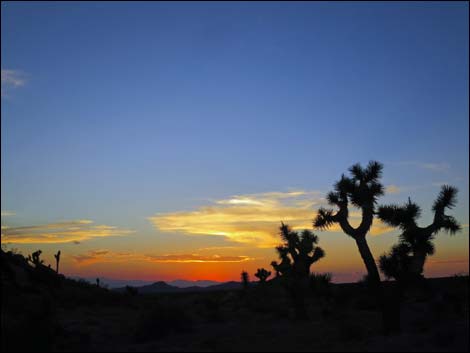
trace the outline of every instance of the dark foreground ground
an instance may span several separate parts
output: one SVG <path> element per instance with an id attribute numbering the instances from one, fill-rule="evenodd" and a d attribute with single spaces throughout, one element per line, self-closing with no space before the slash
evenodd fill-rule
<path id="1" fill-rule="evenodd" d="M 261 286 L 252 286 L 248 290 L 144 295 L 116 292 L 60 277 L 45 268 L 37 270 L 26 264 L 21 256 L 2 253 L 2 326 L 2 351 L 391 351 L 468 351 L 469 335 L 468 296 L 469 276 L 427 280 L 427 289 L 408 293 L 402 306 L 401 333 L 385 336 L 381 334 L 381 317 L 365 284 L 330 285 L 308 292 L 306 303 L 307 320 L 296 320 L 290 299 L 282 287 L 274 282 Z"/>

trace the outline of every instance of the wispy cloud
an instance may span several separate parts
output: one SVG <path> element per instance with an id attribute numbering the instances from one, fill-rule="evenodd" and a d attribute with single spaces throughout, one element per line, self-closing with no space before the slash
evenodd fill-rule
<path id="1" fill-rule="evenodd" d="M 294 229 L 311 229 L 313 220 L 316 214 L 312 207 L 321 205 L 324 201 L 320 192 L 296 190 L 287 192 L 274 192 L 233 196 L 229 199 L 215 200 L 211 206 L 203 206 L 194 211 L 183 212 L 161 213 L 148 218 L 158 230 L 169 232 L 179 232 L 191 235 L 207 235 L 220 236 L 239 243 L 248 243 L 257 247 L 271 247 L 279 243 L 278 230 L 281 221 L 287 223 Z M 376 235 L 391 231 L 389 227 L 379 222 L 375 222 L 370 234 Z M 360 212 L 351 212 L 351 222 L 359 225 L 360 217 Z M 339 226 L 333 226 L 330 231 L 340 231 Z"/>
<path id="2" fill-rule="evenodd" d="M 93 225 L 93 221 L 89 220 L 75 220 L 38 225 L 15 227 L 8 227 L 2 228 L 1 238 L 3 243 L 64 243 L 73 242 L 75 243 L 94 238 L 114 236 L 122 236 L 130 234 L 135 231 L 127 229 L 121 229 L 113 226 L 105 225 Z"/>
<path id="3" fill-rule="evenodd" d="M 404 161 L 402 162 L 392 162 L 388 163 L 391 164 L 403 166 L 411 166 L 436 172 L 442 172 L 447 171 L 450 169 L 450 165 L 448 163 L 442 162 L 430 162 L 408 161 Z"/>
<path id="4" fill-rule="evenodd" d="M 109 263 L 128 262 L 132 261 L 139 262 L 164 263 L 236 263 L 249 261 L 254 259 L 247 256 L 226 256 L 214 254 L 215 255 L 185 254 L 176 254 L 154 255 L 137 254 L 133 253 L 114 252 L 109 250 L 94 250 L 83 254 L 71 256 L 78 265 L 85 266 L 97 263 Z"/>
<path id="5" fill-rule="evenodd" d="M 390 185 L 386 186 L 386 193 L 393 194 L 400 193 L 402 191 L 400 187 L 397 186 L 392 184 L 393 185 Z"/>
<path id="6" fill-rule="evenodd" d="M 26 81 L 26 75 L 22 71 L 16 70 L 1 69 L 1 96 L 6 97 L 9 92 L 10 88 L 16 88 L 25 85 Z"/>
<path id="7" fill-rule="evenodd" d="M 421 163 L 418 165 L 422 168 L 434 171 L 445 171 L 449 169 L 450 169 L 450 165 L 447 163 Z"/>
<path id="8" fill-rule="evenodd" d="M 227 263 L 235 263 L 249 261 L 254 259 L 246 256 L 228 256 L 214 255 L 206 256 L 208 255 L 190 254 L 177 254 L 175 255 L 161 255 L 147 256 L 147 259 L 152 262 L 163 263 Z"/>
<path id="9" fill-rule="evenodd" d="M 5 217 L 14 216 L 16 215 L 16 213 L 11 211 L 1 211 L 1 217 Z"/>

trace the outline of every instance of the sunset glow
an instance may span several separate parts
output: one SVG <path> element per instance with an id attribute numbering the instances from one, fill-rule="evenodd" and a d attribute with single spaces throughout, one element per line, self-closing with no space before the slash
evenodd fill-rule
<path id="1" fill-rule="evenodd" d="M 29 255 L 40 248 L 46 264 L 55 264 L 54 253 L 62 252 L 61 272 L 71 276 L 150 280 L 203 279 L 222 281 L 239 280 L 242 269 L 253 275 L 258 268 L 271 269 L 270 262 L 279 258 L 274 248 L 280 244 L 279 227 L 282 222 L 298 231 L 313 230 L 327 256 L 312 266 L 312 272 L 332 272 L 334 282 L 358 281 L 366 271 L 355 242 L 336 222 L 326 231 L 314 230 L 312 223 L 334 185 L 353 163 L 382 162 L 384 195 L 377 199 L 377 205 L 407 202 L 408 197 L 422 207 L 421 226 L 433 222 L 433 203 L 443 183 L 458 188 L 457 204 L 449 213 L 464 227 L 456 234 L 438 233 L 435 238 L 436 253 L 426 262 L 425 276 L 448 276 L 468 271 L 469 221 L 468 126 L 468 16 L 454 8 L 439 9 L 400 5 L 391 10 L 380 2 L 364 11 L 358 9 L 365 4 L 297 3 L 283 8 L 282 3 L 227 3 L 173 4 L 169 2 L 117 3 L 112 6 L 56 3 L 32 4 L 2 2 L 1 246 Z M 401 229 L 388 226 L 375 217 L 367 239 L 375 260 L 397 243 Z M 362 220 L 361 209 L 351 207 L 348 221 L 356 228 Z"/>

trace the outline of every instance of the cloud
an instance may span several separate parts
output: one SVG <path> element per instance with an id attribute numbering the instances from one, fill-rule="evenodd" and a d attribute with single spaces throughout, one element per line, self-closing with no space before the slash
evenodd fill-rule
<path id="1" fill-rule="evenodd" d="M 254 259 L 247 256 L 224 256 L 215 254 L 213 255 L 187 254 L 150 255 L 116 252 L 106 250 L 94 250 L 83 254 L 71 256 L 77 264 L 84 266 L 90 265 L 96 263 L 106 263 L 127 262 L 131 261 L 140 262 L 163 263 L 236 263 L 249 261 Z"/>
<path id="2" fill-rule="evenodd" d="M 419 163 L 418 165 L 422 168 L 434 171 L 445 171 L 449 169 L 450 169 L 450 165 L 447 163 Z"/>
<path id="3" fill-rule="evenodd" d="M 179 232 L 191 235 L 210 235 L 224 237 L 234 242 L 250 244 L 259 248 L 276 246 L 279 242 L 278 229 L 281 221 L 287 223 L 294 229 L 311 229 L 313 220 L 317 213 L 311 207 L 318 206 L 325 202 L 319 191 L 305 191 L 299 190 L 286 192 L 274 192 L 234 196 L 228 199 L 214 201 L 213 205 L 201 207 L 194 211 L 160 213 L 148 218 L 158 230 L 169 232 Z M 371 231 L 372 235 L 382 234 L 392 229 L 376 221 Z M 359 225 L 360 217 L 360 212 L 350 212 L 351 223 Z M 341 231 L 338 225 L 331 227 L 330 231 Z"/>
<path id="4" fill-rule="evenodd" d="M 14 216 L 16 215 L 16 213 L 11 211 L 1 211 L 1 217 L 5 217 Z"/>
<path id="5" fill-rule="evenodd" d="M 254 259 L 244 256 L 226 256 L 214 255 L 206 256 L 208 255 L 189 254 L 185 254 L 181 255 L 177 254 L 178 255 L 159 255 L 147 256 L 147 259 L 152 262 L 163 263 L 220 263 L 224 262 L 235 263 L 249 261 Z"/>
<path id="6" fill-rule="evenodd" d="M 66 243 L 71 242 L 75 243 L 94 238 L 114 236 L 122 236 L 130 234 L 134 232 L 133 230 L 121 229 L 113 226 L 103 225 L 93 225 L 93 221 L 89 220 L 75 220 L 38 225 L 15 227 L 7 227 L 3 229 L 1 234 L 2 242 L 7 243 Z"/>
<path id="7" fill-rule="evenodd" d="M 440 163 L 426 162 L 408 161 L 405 161 L 401 162 L 393 162 L 389 164 L 392 164 L 406 166 L 413 166 L 418 168 L 425 169 L 437 172 L 441 172 L 446 171 L 450 169 L 450 165 L 448 163 L 442 162 Z"/>
<path id="8" fill-rule="evenodd" d="M 386 193 L 393 194 L 395 194 L 401 192 L 401 188 L 395 185 L 388 185 L 386 188 Z"/>
<path id="9" fill-rule="evenodd" d="M 7 96 L 7 92 L 12 88 L 16 88 L 25 85 L 26 81 L 26 75 L 22 72 L 17 70 L 13 70 L 1 69 L 1 96 L 3 97 Z"/>

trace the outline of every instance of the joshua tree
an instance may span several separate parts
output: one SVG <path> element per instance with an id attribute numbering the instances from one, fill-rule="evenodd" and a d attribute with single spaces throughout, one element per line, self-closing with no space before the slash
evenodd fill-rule
<path id="1" fill-rule="evenodd" d="M 381 163 L 374 161 L 370 161 L 366 168 L 362 168 L 360 164 L 356 164 L 349 168 L 352 177 L 348 177 L 343 174 L 341 178 L 334 186 L 334 191 L 327 193 L 327 200 L 329 204 L 338 208 L 337 210 L 320 208 L 318 214 L 313 223 L 314 227 L 320 229 L 327 229 L 335 224 L 339 224 L 344 233 L 353 238 L 357 245 L 359 252 L 366 267 L 369 278 L 374 286 L 380 286 L 380 278 L 376 263 L 367 243 L 366 236 L 372 226 L 375 210 L 377 198 L 384 194 L 384 188 L 380 181 L 383 167 Z M 362 215 L 361 223 L 355 228 L 348 222 L 349 210 L 349 204 L 361 209 Z"/>
<path id="2" fill-rule="evenodd" d="M 242 284 L 244 289 L 246 290 L 248 288 L 249 284 L 249 276 L 248 272 L 244 271 L 242 271 L 241 276 Z"/>
<path id="3" fill-rule="evenodd" d="M 259 268 L 255 274 L 255 277 L 259 278 L 260 282 L 261 283 L 262 283 L 266 282 L 267 278 L 271 275 L 271 272 L 263 268 Z"/>
<path id="4" fill-rule="evenodd" d="M 40 259 L 40 254 L 41 256 L 42 252 L 41 250 L 38 250 L 34 252 L 33 251 L 32 255 L 28 255 L 28 260 L 34 264 L 36 268 L 37 267 L 38 267 L 44 263 L 44 261 Z"/>
<path id="5" fill-rule="evenodd" d="M 55 253 L 54 256 L 56 260 L 56 273 L 59 273 L 59 266 L 61 251 L 59 250 L 56 255 Z"/>
<path id="6" fill-rule="evenodd" d="M 368 282 L 375 293 L 378 306 L 382 312 L 382 321 L 384 334 L 399 329 L 399 319 L 393 309 L 385 304 L 384 293 L 381 284 L 379 272 L 373 256 L 367 243 L 366 236 L 372 226 L 377 202 L 377 198 L 384 194 L 384 188 L 380 181 L 382 174 L 383 165 L 376 161 L 370 161 L 364 169 L 359 163 L 349 167 L 350 177 L 348 177 L 343 174 L 340 180 L 334 184 L 334 191 L 329 192 L 326 197 L 329 204 L 338 208 L 335 209 L 320 208 L 316 217 L 313 222 L 314 228 L 323 229 L 327 229 L 335 224 L 339 224 L 343 232 L 354 239 L 367 271 Z M 348 220 L 350 205 L 360 209 L 362 214 L 361 221 L 357 227 L 353 227 Z"/>
<path id="7" fill-rule="evenodd" d="M 378 217 L 387 224 L 401 229 L 400 241 L 397 245 L 393 246 L 389 253 L 381 256 L 379 262 L 382 272 L 388 277 L 392 277 L 401 282 L 412 281 L 422 277 L 423 269 L 427 256 L 434 254 L 434 245 L 432 241 L 439 231 L 443 230 L 452 235 L 459 231 L 462 228 L 454 217 L 445 214 L 445 209 L 452 209 L 455 205 L 457 201 L 457 189 L 451 186 L 443 185 L 439 194 L 432 207 L 434 214 L 433 222 L 429 225 L 425 227 L 419 227 L 416 222 L 421 213 L 420 207 L 409 199 L 407 203 L 402 206 L 394 205 L 380 206 L 378 212 Z"/>
<path id="8" fill-rule="evenodd" d="M 318 237 L 309 230 L 305 230 L 300 233 L 291 230 L 288 225 L 281 223 L 280 230 L 280 235 L 283 241 L 281 245 L 276 248 L 280 259 L 280 263 L 273 261 L 271 264 L 276 272 L 277 276 L 281 276 L 283 284 L 291 297 L 295 312 L 297 319 L 307 319 L 307 313 L 305 303 L 305 296 L 308 289 L 308 281 L 311 265 L 325 256 L 324 250 L 317 246 L 318 241 Z"/>
<path id="9" fill-rule="evenodd" d="M 100 287 L 100 279 L 98 278 L 96 278 L 96 286 L 99 287 Z"/>
<path id="10" fill-rule="evenodd" d="M 275 247 L 282 262 L 278 263 L 274 260 L 271 264 L 278 275 L 292 275 L 299 278 L 308 278 L 311 265 L 325 256 L 323 249 L 317 246 L 318 241 L 318 237 L 309 230 L 305 230 L 300 233 L 291 230 L 289 226 L 281 222 L 280 231 L 280 235 L 283 241 L 282 245 Z"/>

